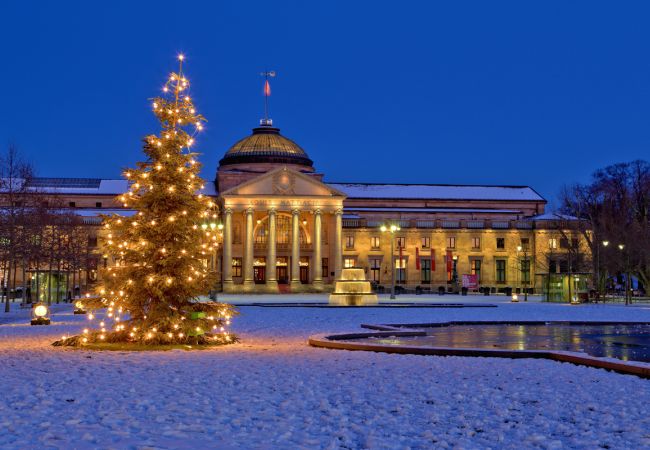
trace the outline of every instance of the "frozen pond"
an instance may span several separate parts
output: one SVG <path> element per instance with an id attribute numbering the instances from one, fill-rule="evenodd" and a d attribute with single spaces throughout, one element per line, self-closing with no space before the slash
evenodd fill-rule
<path id="1" fill-rule="evenodd" d="M 375 337 L 353 340 L 358 342 L 366 340 L 375 344 L 401 346 L 468 348 L 511 350 L 552 350 L 578 352 L 583 352 L 595 357 L 617 358 L 626 361 L 650 362 L 650 323 L 636 324 L 595 324 L 551 323 L 513 324 L 462 324 L 446 326 L 418 326 L 417 329 L 426 332 L 427 336 L 407 336 Z"/>

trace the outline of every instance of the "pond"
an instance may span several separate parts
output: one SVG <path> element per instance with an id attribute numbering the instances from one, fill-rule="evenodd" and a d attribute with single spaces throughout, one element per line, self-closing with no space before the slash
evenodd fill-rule
<path id="1" fill-rule="evenodd" d="M 357 342 L 365 342 L 390 346 L 468 348 L 494 350 L 546 350 L 582 352 L 595 357 L 615 358 L 626 361 L 650 362 L 650 323 L 616 324 L 597 324 L 549 322 L 526 324 L 454 324 L 446 326 L 407 326 L 427 333 L 426 335 L 412 336 L 369 337 L 345 340 Z"/>

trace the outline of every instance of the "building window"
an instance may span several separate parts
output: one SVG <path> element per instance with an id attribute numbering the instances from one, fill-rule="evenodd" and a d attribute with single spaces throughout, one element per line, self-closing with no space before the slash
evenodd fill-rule
<path id="1" fill-rule="evenodd" d="M 501 259 L 497 259 L 499 260 L 496 260 L 496 282 L 499 283 L 505 283 L 506 281 L 506 260 Z"/>
<path id="2" fill-rule="evenodd" d="M 369 260 L 370 266 L 370 280 L 371 282 L 380 283 L 380 279 L 381 259 L 375 258 L 373 258 Z"/>
<path id="3" fill-rule="evenodd" d="M 422 237 L 421 240 L 421 245 L 422 249 L 429 249 L 431 246 L 430 237 Z"/>
<path id="4" fill-rule="evenodd" d="M 379 249 L 380 247 L 380 238 L 377 236 L 372 236 L 371 239 L 371 249 Z"/>
<path id="5" fill-rule="evenodd" d="M 569 247 L 569 243 L 568 239 L 564 238 L 561 238 L 560 241 L 560 248 L 564 249 L 568 249 Z"/>
<path id="6" fill-rule="evenodd" d="M 95 248 L 93 247 L 97 247 L 98 241 L 98 240 L 96 236 L 89 236 L 88 239 L 88 247 Z"/>
<path id="7" fill-rule="evenodd" d="M 70 203 L 69 201 L 69 207 L 71 208 L 75 208 L 76 206 L 76 202 L 71 201 Z"/>
<path id="8" fill-rule="evenodd" d="M 235 277 L 241 277 L 242 275 L 242 258 L 238 257 L 234 258 L 232 258 L 232 276 Z"/>
<path id="9" fill-rule="evenodd" d="M 406 246 L 406 238 L 404 237 L 396 237 L 395 239 L 395 243 L 397 248 L 405 248 Z"/>
<path id="10" fill-rule="evenodd" d="M 431 282 L 431 260 L 429 259 L 421 259 L 420 263 L 421 265 L 421 283 L 426 284 L 430 284 Z"/>
<path id="11" fill-rule="evenodd" d="M 480 249 L 480 237 L 473 237 L 471 238 L 472 244 L 472 249 L 476 250 Z"/>
<path id="12" fill-rule="evenodd" d="M 451 249 L 456 248 L 456 238 L 454 237 L 447 237 L 447 248 Z"/>
<path id="13" fill-rule="evenodd" d="M 525 259 L 521 260 L 521 280 L 522 284 L 528 285 L 530 282 L 530 260 L 528 259 Z"/>
<path id="14" fill-rule="evenodd" d="M 471 274 L 477 276 L 477 282 L 481 283 L 481 260 L 475 259 L 470 261 L 471 267 Z"/>
<path id="15" fill-rule="evenodd" d="M 405 284 L 406 282 L 406 259 L 404 258 L 397 258 L 395 259 L 396 279 L 396 283 L 399 284 Z"/>
<path id="16" fill-rule="evenodd" d="M 102 208 L 102 202 L 96 202 L 96 208 Z"/>
<path id="17" fill-rule="evenodd" d="M 522 250 L 527 251 L 529 250 L 530 241 L 529 238 L 521 238 L 521 244 Z"/>
<path id="18" fill-rule="evenodd" d="M 345 258 L 344 261 L 344 268 L 351 268 L 355 267 L 355 259 L 353 258 Z"/>
<path id="19" fill-rule="evenodd" d="M 352 235 L 347 235 L 346 238 L 345 244 L 347 249 L 353 249 L 354 247 L 354 236 Z"/>
<path id="20" fill-rule="evenodd" d="M 322 258 L 322 273 L 325 277 L 329 276 L 329 269 L 328 262 L 328 258 Z"/>
<path id="21" fill-rule="evenodd" d="M 549 242 L 548 240 L 549 245 L 549 249 L 557 249 L 558 247 L 558 243 L 556 238 L 549 238 Z"/>
<path id="22" fill-rule="evenodd" d="M 505 248 L 505 238 L 501 237 L 497 237 L 496 240 L 496 248 L 499 250 L 504 250 Z"/>

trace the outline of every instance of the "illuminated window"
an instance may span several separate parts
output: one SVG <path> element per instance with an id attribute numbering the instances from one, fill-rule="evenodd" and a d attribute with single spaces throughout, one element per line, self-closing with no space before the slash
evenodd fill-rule
<path id="1" fill-rule="evenodd" d="M 238 257 L 236 258 L 232 258 L 232 276 L 235 277 L 241 277 L 242 275 L 242 258 Z"/>
<path id="2" fill-rule="evenodd" d="M 395 259 L 396 279 L 396 283 L 399 284 L 405 284 L 406 282 L 406 258 L 397 258 Z"/>
<path id="3" fill-rule="evenodd" d="M 395 240 L 395 244 L 397 248 L 405 248 L 406 246 L 406 238 L 404 237 L 396 237 Z"/>
<path id="4" fill-rule="evenodd" d="M 377 258 L 372 258 L 369 260 L 370 266 L 370 281 L 378 283 L 380 282 L 380 277 L 381 259 Z"/>
<path id="5" fill-rule="evenodd" d="M 557 249 L 558 247 L 558 243 L 556 238 L 549 238 L 549 242 L 548 240 L 549 245 L 549 249 Z"/>
<path id="6" fill-rule="evenodd" d="M 471 267 L 471 274 L 473 275 L 477 275 L 477 281 L 480 282 L 481 280 L 481 260 L 475 259 L 470 261 Z"/>
<path id="7" fill-rule="evenodd" d="M 431 237 L 422 237 L 421 240 L 421 247 L 424 249 L 429 249 L 431 245 L 430 238 Z"/>
<path id="8" fill-rule="evenodd" d="M 379 249 L 380 247 L 380 240 L 379 236 L 372 236 L 371 239 L 371 248 L 374 249 Z"/>
<path id="9" fill-rule="evenodd" d="M 479 249 L 480 249 L 480 237 L 472 237 L 471 239 L 472 245 L 472 249 L 476 250 Z"/>
<path id="10" fill-rule="evenodd" d="M 447 248 L 451 249 L 456 248 L 456 238 L 454 237 L 447 237 Z"/>
<path id="11" fill-rule="evenodd" d="M 344 261 L 344 268 L 351 268 L 355 267 L 355 259 L 353 258 L 345 258 Z"/>
<path id="12" fill-rule="evenodd" d="M 346 238 L 345 244 L 347 249 L 351 249 L 354 248 L 354 236 L 352 235 L 347 235 Z"/>

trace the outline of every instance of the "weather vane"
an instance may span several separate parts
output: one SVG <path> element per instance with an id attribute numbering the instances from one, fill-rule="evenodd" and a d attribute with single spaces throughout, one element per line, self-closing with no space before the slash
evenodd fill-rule
<path id="1" fill-rule="evenodd" d="M 269 118 L 269 98 L 271 94 L 271 90 L 270 86 L 269 79 L 276 76 L 276 71 L 264 71 L 259 74 L 265 78 L 264 88 L 265 108 L 265 112 L 264 119 L 261 120 L 261 125 L 268 126 L 272 126 L 272 119 Z"/>

